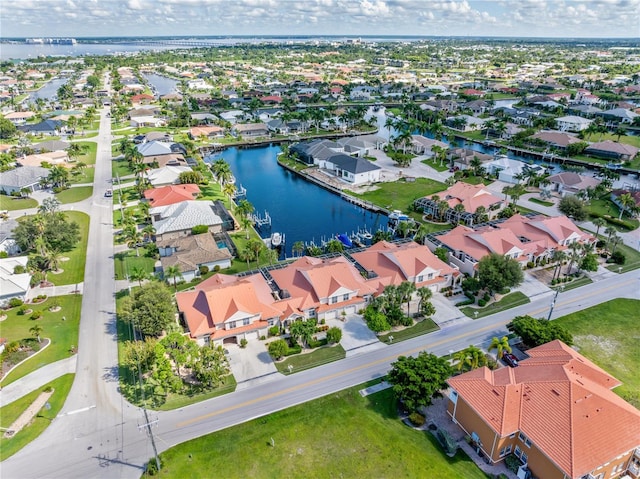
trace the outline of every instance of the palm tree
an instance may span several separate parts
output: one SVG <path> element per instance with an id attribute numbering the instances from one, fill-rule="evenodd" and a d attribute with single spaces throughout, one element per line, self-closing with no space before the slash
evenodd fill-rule
<path id="1" fill-rule="evenodd" d="M 237 190 L 236 186 L 234 184 L 230 183 L 226 183 L 222 188 L 222 193 L 226 195 L 228 197 L 230 206 L 234 204 L 232 200 Z"/>
<path id="2" fill-rule="evenodd" d="M 433 294 L 432 290 L 426 287 L 419 287 L 416 291 L 419 298 L 419 302 L 418 307 L 419 312 L 422 313 L 426 303 L 432 298 Z"/>
<path id="3" fill-rule="evenodd" d="M 42 334 L 43 330 L 42 326 L 38 324 L 34 324 L 29 330 L 33 337 L 37 339 L 38 343 L 41 343 L 41 339 L 40 335 Z"/>
<path id="4" fill-rule="evenodd" d="M 611 227 L 607 227 L 604 232 L 607 236 L 607 243 L 609 244 L 611 240 L 612 236 L 614 236 L 617 232 L 617 230 L 615 228 Z"/>
<path id="5" fill-rule="evenodd" d="M 222 159 L 218 159 L 212 164 L 211 169 L 214 175 L 218 181 L 222 184 L 228 183 L 231 179 L 233 175 L 231 169 L 229 165 L 226 161 Z"/>
<path id="6" fill-rule="evenodd" d="M 570 243 L 568 247 L 571 251 L 569 254 L 569 262 L 566 274 L 570 274 L 574 263 L 575 263 L 580 259 L 581 255 L 580 248 L 580 244 L 574 241 L 573 243 Z"/>
<path id="7" fill-rule="evenodd" d="M 617 136 L 617 140 L 619 143 L 621 135 L 622 136 L 626 136 L 627 135 L 627 131 L 625 128 L 619 127 L 612 133 Z"/>
<path id="8" fill-rule="evenodd" d="M 417 290 L 415 282 L 409 281 L 405 281 L 400 284 L 399 289 L 399 293 L 401 294 L 403 302 L 406 302 L 407 308 L 407 316 L 411 318 L 410 308 L 410 304 L 413 294 Z"/>
<path id="9" fill-rule="evenodd" d="M 618 197 L 618 201 L 620 205 L 620 214 L 618 219 L 621 220 L 623 214 L 625 210 L 629 209 L 633 206 L 635 206 L 635 201 L 633 197 L 632 197 L 630 193 L 626 193 L 624 194 L 623 194 Z"/>
<path id="10" fill-rule="evenodd" d="M 304 252 L 304 243 L 301 241 L 297 241 L 293 243 L 292 247 L 292 251 L 295 255 L 299 256 L 300 255 Z"/>
<path id="11" fill-rule="evenodd" d="M 244 217 L 248 217 L 252 213 L 254 212 L 254 207 L 248 200 L 244 199 L 237 204 L 236 210 L 238 214 Z"/>
<path id="12" fill-rule="evenodd" d="M 592 222 L 597 228 L 595 236 L 598 237 L 599 232 L 600 228 L 606 225 L 608 223 L 603 218 L 599 217 L 596 217 Z"/>
<path id="13" fill-rule="evenodd" d="M 460 372 L 465 368 L 467 355 L 467 351 L 465 350 L 461 350 L 453 354 L 453 358 L 451 358 L 455 361 L 456 369 Z"/>
<path id="14" fill-rule="evenodd" d="M 564 251 L 560 250 L 554 250 L 552 257 L 552 260 L 557 262 L 556 263 L 552 277 L 552 281 L 556 279 L 556 274 L 559 278 L 562 263 L 567 257 L 566 253 Z"/>
<path id="15" fill-rule="evenodd" d="M 260 254 L 265 247 L 265 244 L 260 239 L 253 238 L 247 242 L 246 247 L 251 250 L 256 261 L 256 267 L 259 267 Z"/>
<path id="16" fill-rule="evenodd" d="M 475 369 L 483 365 L 485 361 L 485 356 L 481 349 L 475 346 L 471 345 L 465 349 L 466 355 L 465 360 L 470 369 Z"/>
<path id="17" fill-rule="evenodd" d="M 507 336 L 503 336 L 502 338 L 497 337 L 493 337 L 490 345 L 488 348 L 489 351 L 496 349 L 496 354 L 498 358 L 502 357 L 503 350 L 509 352 L 510 354 L 512 350 L 509 344 L 509 340 Z"/>
<path id="18" fill-rule="evenodd" d="M 131 272 L 129 275 L 129 279 L 134 281 L 138 281 L 139 285 L 140 288 L 142 284 L 142 281 L 148 279 L 149 276 L 147 272 L 141 267 L 135 266 L 137 267 L 133 267 Z"/>
<path id="19" fill-rule="evenodd" d="M 171 265 L 166 267 L 163 271 L 164 280 L 173 279 L 174 291 L 177 291 L 177 279 L 178 277 L 182 278 L 183 276 L 179 265 Z"/>
<path id="20" fill-rule="evenodd" d="M 153 236 L 156 232 L 155 227 L 151 224 L 147 224 L 141 231 L 141 232 L 143 236 L 143 241 L 151 241 Z"/>
<path id="21" fill-rule="evenodd" d="M 241 216 L 240 219 L 240 223 L 241 227 L 245 230 L 246 234 L 246 238 L 248 241 L 250 234 L 249 236 L 249 231 L 252 226 L 253 226 L 254 222 L 252 218 L 248 216 Z"/>

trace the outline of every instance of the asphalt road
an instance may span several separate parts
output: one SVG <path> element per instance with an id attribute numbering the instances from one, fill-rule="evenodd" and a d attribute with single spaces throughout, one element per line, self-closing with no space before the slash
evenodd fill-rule
<path id="1" fill-rule="evenodd" d="M 115 325 L 115 290 L 113 257 L 112 218 L 110 200 L 102 196 L 111 176 L 111 145 L 110 122 L 103 110 L 101 119 L 93 196 L 90 209 L 91 216 L 76 378 L 64 408 L 48 429 L 36 440 L 12 457 L 0 464 L 0 475 L 3 479 L 24 478 L 139 478 L 146 461 L 153 455 L 150 441 L 143 427 L 146 420 L 141 410 L 125 402 L 118 392 L 117 373 L 117 349 Z M 528 314 L 545 318 L 550 306 L 548 297 L 510 310 L 477 320 L 466 322 L 423 336 L 316 368 L 266 382 L 191 406 L 169 412 L 149 412 L 159 452 L 188 440 L 367 381 L 385 374 L 397 356 L 415 354 L 425 349 L 439 355 L 445 355 L 473 344 L 482 345 L 506 331 L 505 324 L 517 315 Z M 639 283 L 637 270 L 559 294 L 554 313 L 556 317 L 619 297 L 639 298 Z"/>

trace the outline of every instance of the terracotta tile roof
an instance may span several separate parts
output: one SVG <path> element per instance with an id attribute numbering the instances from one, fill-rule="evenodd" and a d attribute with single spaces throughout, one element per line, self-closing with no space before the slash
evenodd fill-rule
<path id="1" fill-rule="evenodd" d="M 503 202 L 502 198 L 496 195 L 482 185 L 473 185 L 462 182 L 457 182 L 446 190 L 437 194 L 441 200 L 446 200 L 452 209 L 458 204 L 462 204 L 466 212 L 475 213 L 478 207 L 482 206 L 487 209 L 492 205 Z"/>
<path id="2" fill-rule="evenodd" d="M 611 391 L 620 382 L 562 342 L 556 340 L 528 351 L 530 358 L 520 362 L 518 368 L 502 368 L 493 372 L 485 367 L 449 379 L 448 382 L 469 405 L 502 437 L 521 431 L 569 477 L 579 478 L 621 454 L 640 446 L 640 412 Z"/>
<path id="3" fill-rule="evenodd" d="M 563 215 L 552 217 L 547 217 L 543 215 L 538 215 L 531 217 L 527 217 L 516 214 L 497 226 L 502 230 L 509 230 L 513 232 L 518 236 L 524 237 L 531 241 L 537 241 L 542 243 L 548 247 L 555 247 L 570 240 L 575 239 L 581 242 L 586 241 L 590 242 L 595 241 L 595 237 L 588 233 L 584 232 L 567 217 Z"/>
<path id="4" fill-rule="evenodd" d="M 201 192 L 198 186 L 194 184 L 181 184 L 179 185 L 170 185 L 158 188 L 151 189 L 144 191 L 144 196 L 149 202 L 152 207 L 165 206 L 181 202 L 183 201 L 194 200 L 195 196 Z"/>

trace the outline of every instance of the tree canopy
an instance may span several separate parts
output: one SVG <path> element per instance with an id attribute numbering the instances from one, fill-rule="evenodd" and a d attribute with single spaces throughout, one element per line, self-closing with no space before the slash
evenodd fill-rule
<path id="1" fill-rule="evenodd" d="M 75 221 L 69 221 L 64 213 L 55 211 L 49 212 L 41 212 L 33 216 L 22 219 L 14 230 L 14 239 L 23 252 L 31 252 L 35 249 L 37 240 L 42 239 L 45 250 L 52 251 L 65 252 L 73 249 L 80 239 L 79 226 Z"/>
<path id="2" fill-rule="evenodd" d="M 433 397 L 438 396 L 440 390 L 446 387 L 445 381 L 451 376 L 452 370 L 447 360 L 423 351 L 416 357 L 401 356 L 394 362 L 388 376 L 389 382 L 393 384 L 393 391 L 409 410 L 416 411 L 419 407 L 430 405 Z"/>
<path id="3" fill-rule="evenodd" d="M 558 339 L 569 345 L 573 345 L 573 338 L 570 332 L 563 327 L 559 323 L 529 316 L 517 316 L 512 322 L 507 325 L 508 329 L 521 337 L 522 341 L 526 344 L 532 347 L 538 346 L 554 340 Z"/>
<path id="4" fill-rule="evenodd" d="M 492 292 L 497 292 L 503 290 L 504 288 L 517 286 L 523 281 L 524 275 L 521 266 L 515 259 L 495 253 L 491 253 L 481 259 L 478 265 L 478 278 L 482 286 Z"/>
<path id="5" fill-rule="evenodd" d="M 173 303 L 171 291 L 163 283 L 157 282 L 151 282 L 141 286 L 140 288 L 134 291 L 130 297 L 125 298 L 122 309 L 123 311 L 123 319 L 131 323 L 137 328 L 146 336 L 158 336 L 174 322 L 176 309 Z"/>
<path id="6" fill-rule="evenodd" d="M 571 218 L 577 221 L 583 221 L 587 218 L 588 212 L 585 205 L 584 201 L 573 195 L 567 195 L 561 199 L 558 205 L 559 211 Z"/>

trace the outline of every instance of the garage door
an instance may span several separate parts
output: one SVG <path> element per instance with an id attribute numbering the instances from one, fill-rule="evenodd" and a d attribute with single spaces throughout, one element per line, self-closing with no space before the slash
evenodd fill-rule
<path id="1" fill-rule="evenodd" d="M 348 315 L 355 314 L 356 312 L 356 306 L 351 306 L 346 308 L 345 309 L 345 313 Z"/>
<path id="2" fill-rule="evenodd" d="M 325 319 L 336 319 L 337 313 L 334 309 L 333 311 L 327 311 L 324 316 Z"/>
<path id="3" fill-rule="evenodd" d="M 233 337 L 224 338 L 223 343 L 224 344 L 237 344 L 237 337 L 235 336 L 231 336 Z"/>

